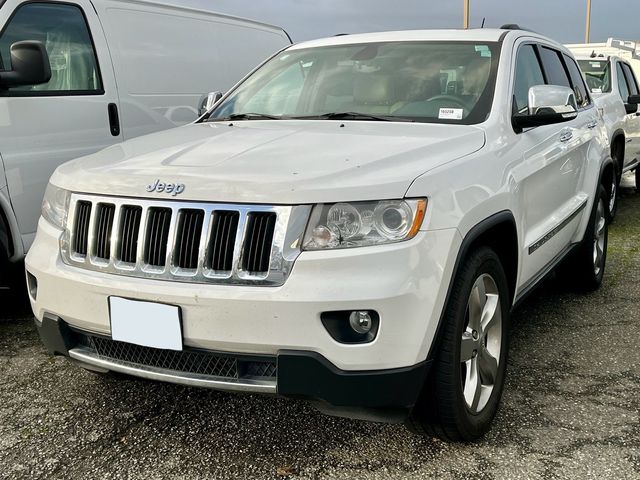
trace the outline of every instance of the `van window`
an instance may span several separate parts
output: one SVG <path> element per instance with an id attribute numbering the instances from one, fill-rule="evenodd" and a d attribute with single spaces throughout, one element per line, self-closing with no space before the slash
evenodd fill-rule
<path id="1" fill-rule="evenodd" d="M 639 93 L 637 84 L 635 76 L 632 71 L 629 65 L 625 63 L 622 63 L 622 67 L 625 74 L 627 80 L 627 84 L 629 88 L 630 95 L 636 95 Z"/>
<path id="2" fill-rule="evenodd" d="M 622 69 L 622 65 L 620 62 L 616 62 L 617 79 L 619 90 L 620 95 L 624 103 L 627 103 L 630 93 L 625 77 L 624 73 Z"/>
<path id="3" fill-rule="evenodd" d="M 518 50 L 516 66 L 514 92 L 514 113 L 528 114 L 528 94 L 530 87 L 545 84 L 543 74 L 533 45 L 528 44 L 523 46 Z"/>
<path id="4" fill-rule="evenodd" d="M 0 93 L 0 95 L 19 96 L 85 94 L 102 94 L 103 92 L 95 51 L 85 18 L 79 7 L 66 4 L 46 3 L 28 3 L 17 9 L 0 36 L 0 68 L 10 70 L 10 48 L 13 43 L 28 40 L 40 41 L 45 45 L 49 58 L 52 76 L 48 83 L 39 85 L 14 87 Z"/>

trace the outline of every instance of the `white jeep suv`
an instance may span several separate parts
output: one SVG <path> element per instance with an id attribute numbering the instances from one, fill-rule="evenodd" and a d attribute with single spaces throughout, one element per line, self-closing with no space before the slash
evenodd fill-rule
<path id="1" fill-rule="evenodd" d="M 88 369 L 226 390 L 270 393 L 310 400 L 325 412 L 361 418 L 406 421 L 414 430 L 452 440 L 473 440 L 486 432 L 498 407 L 504 383 L 510 310 L 563 260 L 575 285 L 596 289 L 603 278 L 607 245 L 606 192 L 613 170 L 605 133 L 577 65 L 566 48 L 538 34 L 514 29 L 393 32 L 343 36 L 303 43 L 282 50 L 245 78 L 194 124 L 125 142 L 59 167 L 50 180 L 36 238 L 26 260 L 29 291 L 41 338 L 51 353 L 67 355 Z"/>
<path id="2" fill-rule="evenodd" d="M 610 200 L 609 208 L 611 217 L 615 215 L 617 204 L 617 190 L 623 173 L 635 169 L 636 181 L 636 187 L 640 190 L 640 169 L 636 168 L 640 161 L 640 114 L 638 114 L 638 104 L 640 100 L 638 81 L 629 63 L 618 57 L 613 56 L 605 57 L 599 57 L 577 58 L 578 63 L 585 75 L 587 84 L 592 94 L 596 107 L 601 110 L 611 147 L 611 154 L 616 170 L 615 181 L 608 188 Z"/>

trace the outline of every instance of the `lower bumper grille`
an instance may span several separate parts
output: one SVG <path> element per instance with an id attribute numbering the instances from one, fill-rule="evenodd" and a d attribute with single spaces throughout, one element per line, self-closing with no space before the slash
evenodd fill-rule
<path id="1" fill-rule="evenodd" d="M 100 358 L 115 363 L 136 367 L 151 368 L 177 374 L 187 374 L 208 377 L 230 381 L 256 380 L 275 381 L 277 374 L 277 365 L 275 357 L 245 358 L 239 356 L 194 349 L 186 349 L 179 351 L 152 348 L 116 341 L 102 337 L 79 334 L 79 344 Z"/>

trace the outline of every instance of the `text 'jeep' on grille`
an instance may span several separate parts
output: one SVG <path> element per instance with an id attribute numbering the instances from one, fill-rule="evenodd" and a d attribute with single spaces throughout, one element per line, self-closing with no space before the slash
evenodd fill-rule
<path id="1" fill-rule="evenodd" d="M 502 29 L 412 31 L 340 36 L 291 46 L 275 54 L 230 91 L 194 124 L 131 140 L 61 166 L 53 174 L 45 195 L 38 232 L 26 261 L 30 297 L 41 338 L 51 353 L 68 356 L 87 369 L 223 390 L 260 392 L 307 399 L 326 413 L 406 423 L 413 431 L 452 440 L 473 440 L 486 433 L 498 408 L 505 378 L 510 312 L 553 270 L 585 290 L 598 288 L 605 270 L 610 196 L 616 173 L 604 128 L 577 63 L 566 48 L 540 35 L 509 26 Z"/>

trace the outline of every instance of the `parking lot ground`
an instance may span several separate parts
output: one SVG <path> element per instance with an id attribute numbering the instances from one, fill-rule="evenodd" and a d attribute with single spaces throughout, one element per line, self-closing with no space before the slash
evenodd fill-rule
<path id="1" fill-rule="evenodd" d="M 490 433 L 476 444 L 449 444 L 412 435 L 400 425 L 384 425 L 324 416 L 302 402 L 270 397 L 229 394 L 129 379 L 102 378 L 75 367 L 64 358 L 51 358 L 40 345 L 28 306 L 8 294 L 0 294 L 0 478 L 193 479 L 199 478 L 386 479 L 394 478 L 483 479 L 640 479 L 640 198 L 626 178 L 618 216 L 611 228 L 607 267 L 603 288 L 587 296 L 574 293 L 551 279 L 513 314 L 508 378 L 501 408 Z"/>

